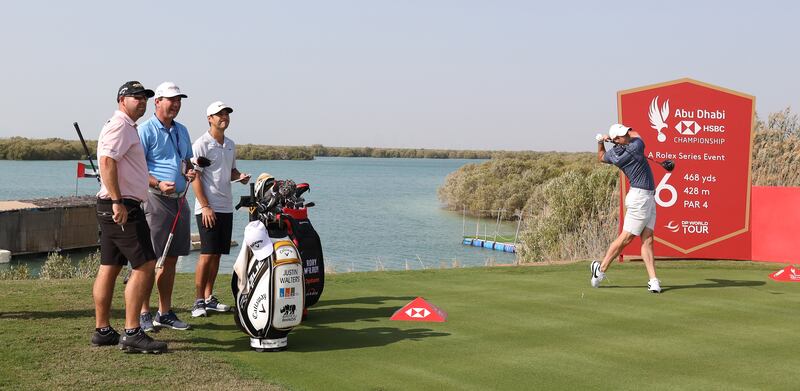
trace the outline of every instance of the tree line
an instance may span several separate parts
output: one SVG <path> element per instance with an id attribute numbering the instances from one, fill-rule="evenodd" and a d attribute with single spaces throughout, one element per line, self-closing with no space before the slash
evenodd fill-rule
<path id="1" fill-rule="evenodd" d="M 237 148 L 237 159 L 244 160 L 312 160 L 316 157 L 361 157 L 384 158 L 423 158 L 446 159 L 488 159 L 511 152 L 464 150 L 397 148 L 349 147 L 328 147 L 318 144 L 307 146 L 277 146 L 250 144 L 239 144 Z M 87 158 L 80 141 L 56 138 L 38 139 L 31 139 L 23 137 L 13 137 L 9 138 L 0 138 L 0 160 L 83 160 Z M 87 139 L 87 145 L 93 157 L 96 153 L 96 141 Z"/>

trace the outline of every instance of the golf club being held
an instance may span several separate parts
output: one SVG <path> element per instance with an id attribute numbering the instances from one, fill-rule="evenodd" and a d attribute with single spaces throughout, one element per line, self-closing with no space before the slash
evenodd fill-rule
<path id="1" fill-rule="evenodd" d="M 185 189 L 181 193 L 179 198 L 178 209 L 173 221 L 168 238 L 161 256 L 156 263 L 156 268 L 159 269 L 163 268 L 163 264 L 171 245 L 174 235 L 175 228 L 181 212 L 183 204 L 186 202 L 185 199 L 189 186 L 189 182 L 187 178 Z M 188 161 L 194 167 L 199 167 L 203 168 L 211 165 L 211 161 L 208 158 L 200 156 Z M 188 171 L 188 164 L 187 169 Z"/>
<path id="2" fill-rule="evenodd" d="M 646 158 L 659 165 L 667 171 L 670 172 L 674 170 L 675 164 L 673 160 L 668 159 L 663 161 L 659 161 L 649 157 Z M 605 142 L 609 142 L 613 144 L 617 144 L 611 139 L 599 133 L 595 137 L 596 141 L 600 142 L 604 141 Z"/>

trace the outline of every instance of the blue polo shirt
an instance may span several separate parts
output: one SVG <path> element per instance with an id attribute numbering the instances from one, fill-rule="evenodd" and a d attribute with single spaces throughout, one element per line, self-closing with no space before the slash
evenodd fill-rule
<path id="1" fill-rule="evenodd" d="M 193 157 L 190 138 L 187 128 L 174 120 L 172 125 L 168 130 L 154 114 L 149 119 L 138 125 L 138 134 L 145 152 L 145 156 L 149 173 L 160 181 L 171 181 L 175 183 L 175 191 L 179 193 L 186 189 L 186 181 L 180 170 L 182 166 L 181 161 Z"/>
<path id="2" fill-rule="evenodd" d="M 645 157 L 645 145 L 642 138 L 634 137 L 628 145 L 615 145 L 611 150 L 607 150 L 604 156 L 604 161 L 619 167 L 625 174 L 629 180 L 631 187 L 647 190 L 654 190 L 655 188 L 653 173 Z"/>

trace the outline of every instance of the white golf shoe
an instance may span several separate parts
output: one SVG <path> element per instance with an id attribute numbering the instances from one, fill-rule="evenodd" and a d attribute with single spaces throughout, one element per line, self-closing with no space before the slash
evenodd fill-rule
<path id="1" fill-rule="evenodd" d="M 590 265 L 591 277 L 590 282 L 591 286 L 595 288 L 599 287 L 600 283 L 605 279 L 605 273 L 599 270 L 601 265 L 599 261 L 592 261 Z"/>
<path id="2" fill-rule="evenodd" d="M 649 280 L 648 285 L 648 291 L 652 293 L 661 293 L 660 280 L 656 278 L 653 278 Z"/>

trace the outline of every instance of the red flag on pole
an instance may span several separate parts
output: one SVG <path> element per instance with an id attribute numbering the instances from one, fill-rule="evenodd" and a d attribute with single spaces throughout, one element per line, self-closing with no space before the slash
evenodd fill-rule
<path id="1" fill-rule="evenodd" d="M 87 173 L 87 168 L 85 164 L 83 163 L 78 162 L 77 165 L 77 178 L 82 178 L 89 177 L 93 178 L 97 177 L 97 175 L 95 171 L 90 169 Z"/>

